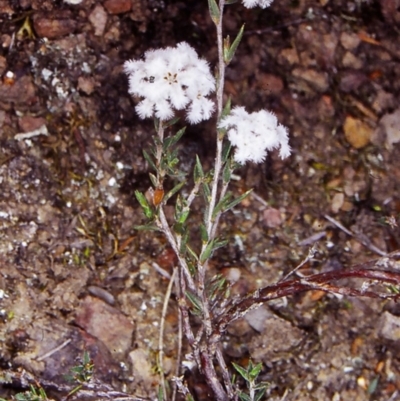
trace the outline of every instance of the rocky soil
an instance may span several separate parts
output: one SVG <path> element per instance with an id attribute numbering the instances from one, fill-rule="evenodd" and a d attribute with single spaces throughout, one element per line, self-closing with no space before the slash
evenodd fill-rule
<path id="1" fill-rule="evenodd" d="M 0 397 L 9 400 L 32 384 L 41 385 L 51 399 L 63 400 L 73 387 L 63 378 L 88 350 L 95 367 L 92 384 L 67 399 L 155 399 L 160 379 L 157 363 L 160 316 L 168 281 L 154 266 L 170 272 L 176 260 L 161 233 L 135 231 L 134 226 L 145 221 L 133 195 L 136 188 L 144 192 L 151 185 L 142 150 L 151 146 L 152 122 L 139 120 L 134 111 L 135 102 L 128 94 L 123 62 L 141 56 L 147 49 L 171 46 L 185 39 L 214 67 L 216 60 L 215 32 L 207 10 L 207 1 L 109 0 L 0 0 L 0 286 Z M 248 110 L 269 109 L 289 128 L 293 155 L 283 162 L 273 153 L 265 164 L 240 169 L 232 188 L 236 194 L 253 187 L 255 193 L 222 220 L 221 229 L 232 241 L 215 255 L 213 269 L 236 279 L 235 291 L 240 294 L 274 282 L 298 265 L 315 245 L 315 257 L 300 270 L 303 274 L 346 268 L 400 249 L 400 162 L 398 157 L 400 136 L 400 2 L 396 0 L 275 0 L 270 9 L 246 9 L 239 3 L 226 8 L 225 33 L 234 36 L 244 21 L 247 29 L 237 56 L 227 72 L 226 93 L 235 105 L 245 105 Z M 312 292 L 264 306 L 231 326 L 223 342 L 227 359 L 245 365 L 249 359 L 263 363 L 262 380 L 270 382 L 268 393 L 271 400 L 397 400 L 400 396 L 400 309 L 396 303 L 344 298 Z M 213 160 L 214 141 L 211 122 L 189 127 L 181 145 L 181 161 L 189 172 L 196 152 L 209 168 Z M 164 370 L 169 379 L 175 372 L 178 323 L 177 307 L 172 297 L 166 319 Z M 207 388 L 195 372 L 182 371 L 197 400 L 209 399 Z"/>

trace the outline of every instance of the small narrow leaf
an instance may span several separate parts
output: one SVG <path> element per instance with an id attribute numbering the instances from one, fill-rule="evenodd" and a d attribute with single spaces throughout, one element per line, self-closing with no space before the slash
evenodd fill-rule
<path id="1" fill-rule="evenodd" d="M 213 245 L 214 241 L 210 241 L 212 242 L 209 242 L 203 252 L 201 253 L 200 258 L 200 263 L 204 263 L 211 257 L 213 250 Z"/>
<path id="2" fill-rule="evenodd" d="M 218 6 L 216 2 L 216 0 L 208 0 L 209 9 L 211 18 L 215 25 L 219 25 L 218 24 L 220 20 L 220 11 Z"/>
<path id="3" fill-rule="evenodd" d="M 250 397 L 250 396 L 242 392 L 239 395 L 240 400 L 243 401 L 253 401 Z"/>
<path id="4" fill-rule="evenodd" d="M 266 388 L 266 386 L 259 390 L 259 391 L 255 397 L 254 401 L 261 401 L 263 398 L 265 394 L 267 386 Z"/>
<path id="5" fill-rule="evenodd" d="M 231 108 L 231 98 L 230 95 L 225 105 L 221 114 L 221 119 L 222 119 L 230 114 Z"/>
<path id="6" fill-rule="evenodd" d="M 148 162 L 152 169 L 155 169 L 153 170 L 157 171 L 157 168 L 150 155 L 144 150 L 143 151 L 143 155 L 146 161 Z"/>
<path id="7" fill-rule="evenodd" d="M 205 182 L 202 186 L 203 191 L 203 196 L 207 204 L 208 204 L 211 197 L 211 193 L 209 185 L 206 183 Z"/>
<path id="8" fill-rule="evenodd" d="M 184 211 L 178 216 L 177 221 L 180 224 L 184 224 L 188 217 L 190 213 L 190 210 L 186 210 Z"/>
<path id="9" fill-rule="evenodd" d="M 229 161 L 228 163 L 226 163 L 224 167 L 222 176 L 224 184 L 226 184 L 230 182 L 231 178 L 232 171 L 230 165 Z"/>
<path id="10" fill-rule="evenodd" d="M 204 178 L 204 172 L 202 167 L 201 162 L 197 154 L 196 156 L 196 162 L 194 168 L 194 180 L 196 183 L 200 180 Z"/>
<path id="11" fill-rule="evenodd" d="M 200 231 L 201 239 L 203 243 L 207 243 L 208 241 L 208 235 L 206 227 L 202 224 L 200 226 Z"/>
<path id="12" fill-rule="evenodd" d="M 135 196 L 139 203 L 146 217 L 150 219 L 154 217 L 154 214 L 147 200 L 143 194 L 140 191 L 136 190 L 135 192 Z"/>
<path id="13" fill-rule="evenodd" d="M 236 199 L 231 202 L 225 206 L 224 211 L 225 212 L 231 209 L 244 200 L 252 191 L 252 189 L 249 190 L 245 192 L 245 193 L 241 195 Z"/>
<path id="14" fill-rule="evenodd" d="M 192 304 L 196 311 L 200 312 L 202 311 L 202 307 L 200 299 L 194 294 L 188 291 L 185 292 L 186 296 Z"/>
<path id="15" fill-rule="evenodd" d="M 227 65 L 231 62 L 238 47 L 243 36 L 244 30 L 244 25 L 243 24 L 239 32 L 227 53 L 226 59 L 224 56 L 224 61 Z"/>
<path id="16" fill-rule="evenodd" d="M 231 46 L 230 43 L 230 37 L 228 34 L 227 36 L 223 41 L 223 58 L 226 65 L 227 63 L 226 61 L 229 55 L 229 51 Z"/>
<path id="17" fill-rule="evenodd" d="M 247 381 L 249 381 L 248 373 L 246 369 L 245 369 L 239 365 L 233 362 L 232 361 L 233 366 L 238 373 Z"/>
<path id="18" fill-rule="evenodd" d="M 150 173 L 149 172 L 149 177 L 153 186 L 156 187 L 157 187 L 158 183 L 158 179 L 157 178 L 154 174 Z"/>
<path id="19" fill-rule="evenodd" d="M 213 213 L 213 217 L 215 217 L 219 212 L 224 211 L 225 211 L 230 200 L 232 196 L 232 194 L 233 193 L 229 192 L 227 193 L 226 193 L 222 200 L 219 201 L 214 209 Z"/>
<path id="20" fill-rule="evenodd" d="M 170 147 L 176 144 L 180 139 L 183 135 L 186 129 L 186 127 L 184 127 L 181 129 L 174 135 L 165 139 L 164 138 L 163 147 L 164 151 L 168 149 Z"/>
<path id="21" fill-rule="evenodd" d="M 257 365 L 253 367 L 249 373 L 249 375 L 253 382 L 256 379 L 261 371 L 262 367 L 262 365 L 263 364 L 259 363 Z"/>
<path id="22" fill-rule="evenodd" d="M 172 119 L 168 121 L 163 123 L 163 127 L 166 128 L 168 128 L 172 126 L 177 123 L 180 119 L 179 117 L 176 117 L 172 118 Z"/>
<path id="23" fill-rule="evenodd" d="M 232 146 L 230 142 L 228 141 L 224 143 L 224 145 L 222 153 L 222 159 L 223 163 L 227 163 L 229 158 L 230 153 Z M 232 169 L 234 168 L 230 167 L 232 171 L 234 170 Z M 230 160 L 229 162 L 231 164 L 232 164 Z"/>
<path id="24" fill-rule="evenodd" d="M 167 193 L 164 197 L 164 203 L 165 203 L 176 193 L 186 184 L 186 181 L 183 181 L 179 183 L 169 191 Z"/>

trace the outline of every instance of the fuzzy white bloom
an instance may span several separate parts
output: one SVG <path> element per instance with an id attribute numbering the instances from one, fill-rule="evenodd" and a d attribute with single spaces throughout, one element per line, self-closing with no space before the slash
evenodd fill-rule
<path id="1" fill-rule="evenodd" d="M 143 118 L 155 116 L 164 121 L 173 117 L 176 110 L 188 109 L 187 118 L 190 123 L 196 123 L 210 118 L 215 107 L 214 103 L 206 97 L 215 90 L 215 80 L 211 73 L 208 63 L 204 60 L 199 58 L 195 50 L 185 42 L 181 42 L 175 47 L 170 47 L 146 52 L 143 60 L 133 60 L 125 62 L 124 68 L 129 78 L 129 94 L 143 98 L 136 108 L 137 113 Z"/>
<path id="2" fill-rule="evenodd" d="M 257 6 L 259 6 L 262 8 L 264 8 L 268 7 L 272 4 L 273 0 L 243 0 L 243 3 L 245 7 L 249 8 L 253 8 Z"/>
<path id="3" fill-rule="evenodd" d="M 247 113 L 243 107 L 236 107 L 231 110 L 230 114 L 221 120 L 218 127 L 227 129 L 228 138 L 232 145 L 236 147 L 234 159 L 238 163 L 243 164 L 247 161 L 258 163 L 262 162 L 265 158 L 268 150 L 269 151 L 280 147 L 280 155 L 282 159 L 287 157 L 292 153 L 288 141 L 288 135 L 287 128 L 278 123 L 276 116 L 270 112 L 263 110 L 252 113 Z"/>

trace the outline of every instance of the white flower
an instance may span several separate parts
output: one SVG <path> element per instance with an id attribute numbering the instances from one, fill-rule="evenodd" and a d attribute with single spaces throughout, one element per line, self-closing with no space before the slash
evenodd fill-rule
<path id="1" fill-rule="evenodd" d="M 133 60 L 125 62 L 124 68 L 129 78 L 129 93 L 142 98 L 141 102 L 136 106 L 136 110 L 140 117 L 143 118 L 155 116 L 164 121 L 173 117 L 176 110 L 188 109 L 187 118 L 189 122 L 194 123 L 210 118 L 215 107 L 213 102 L 206 97 L 215 90 L 215 80 L 210 71 L 208 63 L 204 60 L 199 58 L 194 49 L 187 43 L 181 41 L 175 48 L 171 47 L 146 52 L 143 60 Z"/>
<path id="2" fill-rule="evenodd" d="M 236 147 L 234 159 L 238 163 L 243 164 L 247 161 L 258 163 L 262 162 L 265 158 L 268 150 L 269 151 L 280 147 L 280 155 L 282 159 L 288 157 L 291 151 L 288 141 L 288 135 L 287 128 L 278 123 L 276 116 L 270 112 L 263 110 L 252 113 L 247 113 L 243 107 L 234 107 L 228 116 L 221 120 L 218 127 L 227 129 L 228 138 L 232 145 Z"/>
<path id="3" fill-rule="evenodd" d="M 265 8 L 270 6 L 271 5 L 273 0 L 243 0 L 243 3 L 245 7 L 249 8 L 253 8 L 257 6 L 260 6 L 261 8 Z"/>

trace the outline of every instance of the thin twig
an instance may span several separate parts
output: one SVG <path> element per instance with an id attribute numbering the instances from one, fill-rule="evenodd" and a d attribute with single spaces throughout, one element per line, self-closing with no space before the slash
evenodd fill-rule
<path id="1" fill-rule="evenodd" d="M 304 260 L 297 266 L 282 278 L 277 282 L 281 282 L 286 280 L 292 275 L 296 272 L 309 261 L 314 257 L 316 249 L 314 244 L 309 250 L 308 254 Z"/>
<path id="2" fill-rule="evenodd" d="M 183 329 L 182 314 L 180 309 L 178 307 L 178 336 L 177 353 L 176 362 L 175 377 L 179 377 L 180 373 L 181 366 L 182 352 L 182 345 Z M 174 380 L 173 390 L 172 394 L 171 401 L 175 401 L 176 399 L 178 387 L 176 382 Z M 179 280 L 177 276 L 175 279 L 175 286 L 179 288 Z"/>
<path id="3" fill-rule="evenodd" d="M 162 313 L 160 321 L 159 342 L 159 354 L 158 354 L 160 373 L 161 386 L 163 393 L 164 400 L 167 396 L 165 382 L 163 365 L 164 351 L 164 340 L 163 342 L 164 334 L 165 322 L 167 311 L 169 300 L 171 296 L 172 289 L 174 282 L 176 274 L 177 268 L 174 268 L 173 272 L 171 277 L 165 294 L 163 306 Z"/>
<path id="4" fill-rule="evenodd" d="M 41 361 L 49 357 L 55 353 L 59 351 L 69 344 L 72 340 L 70 339 L 68 339 L 60 345 L 48 352 L 42 356 L 38 358 L 37 357 L 37 361 Z"/>
<path id="5" fill-rule="evenodd" d="M 356 233 L 354 233 L 346 228 L 339 222 L 330 216 L 328 215 L 324 215 L 325 219 L 326 219 L 350 236 L 354 238 L 363 245 L 375 253 L 381 256 L 386 256 L 388 252 L 385 252 L 380 249 L 373 244 L 371 242 L 369 239 Z"/>

